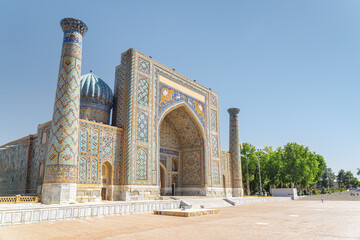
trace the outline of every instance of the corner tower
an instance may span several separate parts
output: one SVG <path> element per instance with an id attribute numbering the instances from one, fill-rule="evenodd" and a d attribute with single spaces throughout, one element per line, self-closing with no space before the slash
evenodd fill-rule
<path id="1" fill-rule="evenodd" d="M 79 20 L 71 18 L 66 18 L 61 20 L 60 24 L 64 33 L 63 44 L 60 64 L 54 108 L 51 126 L 49 148 L 46 159 L 46 167 L 42 192 L 42 202 L 46 204 L 54 204 L 75 202 L 76 196 L 77 165 L 78 147 L 78 136 L 79 118 L 80 96 L 81 62 L 82 50 L 82 38 L 86 33 L 88 29 L 85 23 Z"/>
<path id="2" fill-rule="evenodd" d="M 232 178 L 233 196 L 236 197 L 242 197 L 243 195 L 242 177 L 240 152 L 239 129 L 238 118 L 238 114 L 241 110 L 237 108 L 231 108 L 227 110 L 230 115 L 230 123 L 229 146 L 229 151 L 231 155 L 231 160 Z"/>

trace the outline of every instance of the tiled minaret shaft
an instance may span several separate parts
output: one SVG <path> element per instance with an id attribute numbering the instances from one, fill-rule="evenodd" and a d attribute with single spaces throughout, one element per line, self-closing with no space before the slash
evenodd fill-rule
<path id="1" fill-rule="evenodd" d="M 78 142 L 79 111 L 80 103 L 80 89 L 81 67 L 82 45 L 82 38 L 86 33 L 88 29 L 86 25 L 82 21 L 71 18 L 66 18 L 61 20 L 60 24 L 64 33 L 63 44 L 57 84 L 56 94 L 52 121 L 50 139 L 46 161 L 46 167 L 42 195 L 42 202 L 47 204 L 75 202 L 76 196 L 77 164 Z"/>
<path id="2" fill-rule="evenodd" d="M 241 110 L 237 108 L 231 108 L 227 110 L 230 115 L 230 123 L 229 146 L 229 151 L 231 155 L 232 180 L 233 194 L 234 197 L 242 197 L 243 195 L 242 175 L 241 164 L 240 142 L 239 137 L 239 131 L 238 114 Z"/>

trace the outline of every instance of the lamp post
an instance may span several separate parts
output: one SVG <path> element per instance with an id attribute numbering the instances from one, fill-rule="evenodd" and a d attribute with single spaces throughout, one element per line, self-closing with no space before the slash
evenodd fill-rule
<path id="1" fill-rule="evenodd" d="M 250 195 L 250 191 L 249 180 L 249 176 L 248 163 L 247 152 L 245 152 L 245 155 L 241 154 L 242 157 L 245 157 L 246 161 L 246 165 L 247 177 L 246 182 L 247 180 L 247 195 Z"/>
<path id="2" fill-rule="evenodd" d="M 260 151 L 258 148 L 257 153 L 258 151 L 257 155 L 258 161 L 259 177 L 260 189 L 260 194 L 262 197 L 262 188 L 261 177 L 260 162 L 260 156 L 259 151 Z"/>

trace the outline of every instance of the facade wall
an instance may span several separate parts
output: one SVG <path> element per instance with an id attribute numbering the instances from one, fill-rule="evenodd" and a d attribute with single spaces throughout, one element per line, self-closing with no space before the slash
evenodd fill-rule
<path id="1" fill-rule="evenodd" d="M 3 195 L 24 194 L 26 190 L 26 181 L 28 161 L 29 157 L 30 141 L 31 136 L 28 136 L 0 147 L 0 194 Z"/>
<path id="2" fill-rule="evenodd" d="M 135 186 L 153 186 L 159 187 L 160 170 L 159 165 L 160 160 L 159 129 L 163 117 L 172 109 L 180 105 L 186 106 L 195 117 L 204 136 L 204 147 L 199 154 L 203 154 L 204 162 L 200 169 L 204 171 L 204 185 L 211 186 L 219 185 L 217 170 L 220 165 L 220 147 L 217 94 L 205 87 L 167 67 L 147 56 L 133 49 L 128 49 L 122 56 L 121 64 L 116 69 L 114 93 L 115 98 L 114 103 L 113 125 L 124 129 L 124 184 Z M 159 194 L 154 191 L 149 194 Z M 216 171 L 214 176 L 214 166 Z"/>
<path id="3" fill-rule="evenodd" d="M 123 180 L 121 175 L 122 171 L 121 153 L 121 143 L 122 133 L 121 129 L 107 125 L 97 123 L 83 120 L 80 120 L 79 133 L 79 147 L 77 189 L 77 199 L 81 201 L 89 201 L 100 200 L 102 187 L 106 184 L 107 192 L 107 199 L 112 200 L 114 195 L 112 185 L 120 185 Z M 102 165 L 107 163 L 111 170 L 111 177 L 110 181 L 102 182 Z M 119 199 L 119 194 L 115 194 L 115 199 Z"/>
<path id="4" fill-rule="evenodd" d="M 111 181 L 106 185 L 113 186 L 118 186 L 123 182 L 122 171 L 121 152 L 123 148 L 121 146 L 122 130 L 118 128 L 84 120 L 80 120 L 79 127 L 79 143 L 77 186 L 77 192 L 78 198 L 84 198 L 89 201 L 100 199 L 100 193 L 102 186 L 103 188 L 101 167 L 103 163 L 107 162 L 112 168 Z M 10 143 L 0 147 L 0 195 L 13 194 L 23 194 L 27 193 L 40 194 L 44 178 L 46 158 L 49 142 L 51 121 L 39 126 L 36 134 Z M 119 200 L 121 194 L 113 192 L 109 186 L 109 198 L 114 198 Z"/>
<path id="5" fill-rule="evenodd" d="M 221 162 L 219 167 L 220 183 L 219 187 L 220 186 L 228 188 L 231 188 L 232 186 L 231 164 L 231 156 L 229 153 L 225 152 L 221 152 Z M 224 181 L 225 179 L 225 183 Z"/>
<path id="6" fill-rule="evenodd" d="M 37 134 L 35 134 L 31 140 L 30 149 L 30 155 L 28 168 L 27 191 L 29 193 L 34 193 L 41 194 L 41 190 L 44 177 L 45 169 L 46 156 L 48 148 L 48 144 L 50 139 L 50 130 L 51 122 L 49 122 L 39 125 L 38 129 Z"/>

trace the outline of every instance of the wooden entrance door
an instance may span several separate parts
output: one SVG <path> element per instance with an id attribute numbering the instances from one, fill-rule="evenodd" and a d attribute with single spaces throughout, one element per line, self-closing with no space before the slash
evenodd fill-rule
<path id="1" fill-rule="evenodd" d="M 104 186 L 101 191 L 101 194 L 102 200 L 106 200 L 106 189 Z"/>

